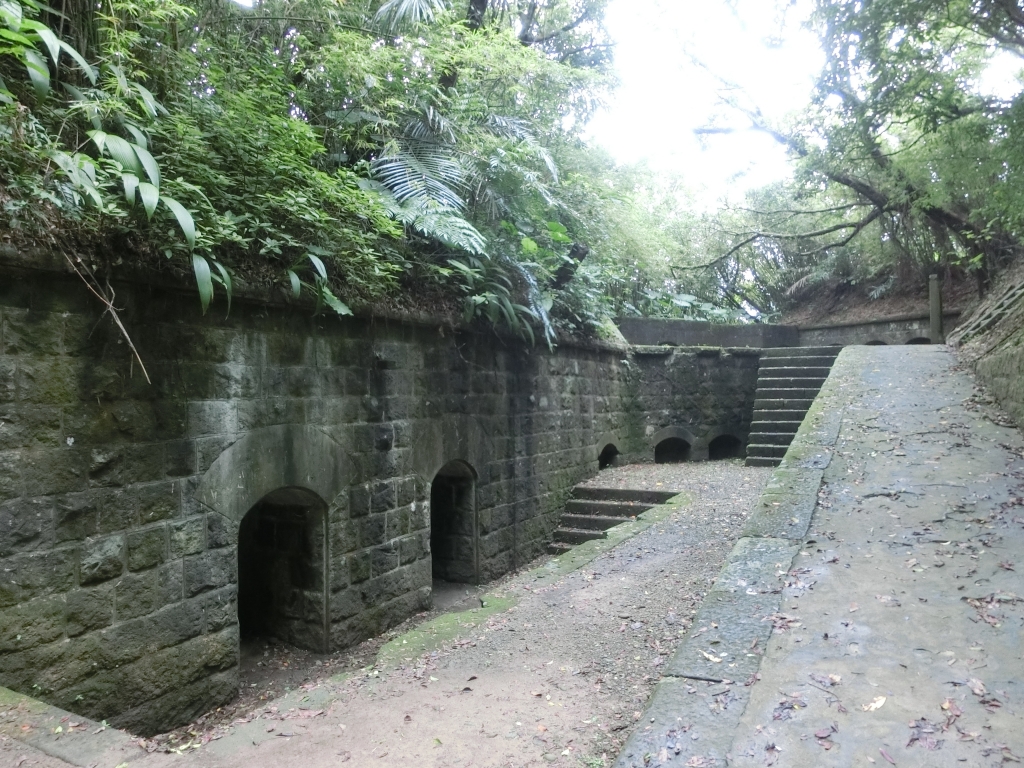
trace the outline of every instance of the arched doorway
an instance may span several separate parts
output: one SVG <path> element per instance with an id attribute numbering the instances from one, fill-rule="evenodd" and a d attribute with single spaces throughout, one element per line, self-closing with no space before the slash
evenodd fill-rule
<path id="1" fill-rule="evenodd" d="M 872 346 L 882 346 L 886 345 L 886 342 L 879 340 L 872 340 L 865 342 L 865 345 Z"/>
<path id="2" fill-rule="evenodd" d="M 680 463 L 690 460 L 691 444 L 687 441 L 678 437 L 670 437 L 660 441 L 655 447 L 655 462 L 660 464 L 667 463 Z"/>
<path id="3" fill-rule="evenodd" d="M 314 492 L 301 488 L 282 488 L 267 494 L 246 513 L 240 524 L 238 543 L 238 615 L 240 635 L 243 642 L 264 638 L 274 638 L 308 650 L 326 651 L 328 645 L 326 571 L 327 556 L 326 505 Z"/>
<path id="4" fill-rule="evenodd" d="M 600 470 L 616 466 L 618 456 L 621 454 L 614 444 L 608 443 L 602 450 L 598 457 L 599 469 Z"/>
<path id="5" fill-rule="evenodd" d="M 709 460 L 721 460 L 739 458 L 745 457 L 745 449 L 743 441 L 736 437 L 730 434 L 722 434 L 711 441 L 708 446 L 709 456 Z"/>
<path id="6" fill-rule="evenodd" d="M 906 344 L 910 345 L 931 344 L 932 342 L 930 338 L 924 337 L 915 337 L 907 341 Z"/>
<path id="7" fill-rule="evenodd" d="M 462 583 L 479 583 L 478 531 L 475 494 L 476 473 L 471 466 L 461 461 L 453 461 L 444 465 L 436 474 L 431 485 L 430 500 L 431 527 L 430 540 L 432 559 L 432 573 L 435 580 Z"/>

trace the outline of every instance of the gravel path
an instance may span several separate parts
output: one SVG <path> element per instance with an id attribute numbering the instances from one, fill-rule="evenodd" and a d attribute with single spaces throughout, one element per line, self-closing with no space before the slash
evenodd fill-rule
<path id="1" fill-rule="evenodd" d="M 663 665 L 680 642 L 772 471 L 743 467 L 739 460 L 675 465 L 636 465 L 605 470 L 590 485 L 688 491 L 694 502 L 551 585 L 539 586 L 527 573 L 511 576 L 491 592 L 517 598 L 515 607 L 475 624 L 468 617 L 459 637 L 440 650 L 380 668 L 367 668 L 340 683 L 329 679 L 331 673 L 346 666 L 343 654 L 317 658 L 296 677 L 322 703 L 283 711 L 272 702 L 255 702 L 249 713 L 233 709 L 232 716 L 250 723 L 182 730 L 176 739 L 217 739 L 180 757 L 154 753 L 144 764 L 197 767 L 299 764 L 312 768 L 350 761 L 355 765 L 508 766 L 519 768 L 552 764 L 593 768 L 609 764 L 639 718 Z M 349 652 L 352 659 L 367 659 L 367 649 L 379 647 L 379 639 Z"/>

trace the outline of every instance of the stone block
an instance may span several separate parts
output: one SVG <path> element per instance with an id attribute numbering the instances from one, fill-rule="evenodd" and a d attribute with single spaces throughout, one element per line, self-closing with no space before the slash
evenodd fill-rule
<path id="1" fill-rule="evenodd" d="M 163 443 L 163 450 L 162 473 L 158 479 L 187 477 L 196 474 L 196 453 L 195 442 L 188 440 L 174 440 Z"/>
<path id="2" fill-rule="evenodd" d="M 205 597 L 206 633 L 218 632 L 223 629 L 238 625 L 237 610 L 237 590 L 234 584 L 222 589 L 207 593 Z"/>
<path id="3" fill-rule="evenodd" d="M 233 436 L 217 436 L 219 437 L 200 438 L 195 441 L 197 458 L 197 472 L 201 474 L 206 472 L 219 456 L 238 439 Z"/>
<path id="4" fill-rule="evenodd" d="M 384 574 L 397 568 L 399 564 L 399 555 L 397 547 L 390 543 L 376 547 L 371 550 L 371 571 L 373 576 L 378 576 Z"/>
<path id="5" fill-rule="evenodd" d="M 5 308 L 0 321 L 0 348 L 4 355 L 33 355 L 43 357 L 49 356 L 56 357 L 62 353 L 63 320 L 60 314 L 10 308 Z"/>
<path id="6" fill-rule="evenodd" d="M 61 405 L 74 405 L 79 400 L 85 372 L 85 362 L 75 358 L 46 357 L 44 358 L 20 358 L 16 372 L 16 383 L 19 400 L 24 403 L 31 403 Z"/>
<path id="7" fill-rule="evenodd" d="M 168 556 L 167 528 L 163 525 L 158 525 L 143 530 L 128 532 L 127 537 L 127 563 L 130 571 L 137 571 L 147 569 L 165 562 Z"/>
<path id="8" fill-rule="evenodd" d="M 351 517 L 355 518 L 367 515 L 370 511 L 370 490 L 365 486 L 358 486 L 349 489 L 349 508 Z"/>
<path id="9" fill-rule="evenodd" d="M 353 554 L 348 557 L 349 569 L 349 580 L 351 584 L 357 584 L 370 578 L 371 574 L 371 556 L 369 551 L 362 551 Z M 2 593 L 0 593 L 0 599 L 2 599 Z"/>
<path id="10" fill-rule="evenodd" d="M 0 504 L 0 558 L 22 551 L 44 548 L 53 544 L 54 503 L 51 498 L 40 499 L 14 499 Z"/>
<path id="11" fill-rule="evenodd" d="M 71 447 L 24 450 L 20 454 L 21 474 L 25 496 L 45 496 L 85 490 L 89 487 L 89 472 L 90 460 L 87 451 Z"/>
<path id="12" fill-rule="evenodd" d="M 101 582 L 121 575 L 124 569 L 125 551 L 124 535 L 117 535 L 85 540 L 82 548 L 79 572 L 79 583 L 84 586 Z"/>
<path id="13" fill-rule="evenodd" d="M 56 640 L 64 636 L 64 601 L 62 595 L 52 595 L 35 599 L 4 610 L 0 610 L 0 654 L 15 652 Z"/>
<path id="14" fill-rule="evenodd" d="M 64 442 L 61 427 L 61 410 L 59 406 L 18 404 L 0 405 L 0 450 L 7 450 L 19 448 L 58 447 Z"/>
<path id="15" fill-rule="evenodd" d="M 0 357 L 0 402 L 6 403 L 15 401 L 17 394 L 16 371 L 16 362 L 12 359 Z"/>
<path id="16" fill-rule="evenodd" d="M 365 548 L 381 544 L 386 540 L 385 534 L 387 521 L 385 514 L 373 514 L 353 521 L 353 525 L 356 534 L 357 546 L 361 548 Z"/>
<path id="17" fill-rule="evenodd" d="M 94 492 L 69 494 L 55 499 L 54 519 L 55 537 L 58 542 L 80 540 L 96 535 L 99 531 L 100 507 L 101 495 Z"/>
<path id="18" fill-rule="evenodd" d="M 206 533 L 207 525 L 206 516 L 196 516 L 183 520 L 174 522 L 169 525 L 170 543 L 170 555 L 173 560 L 189 555 L 197 554 L 206 548 Z"/>
<path id="19" fill-rule="evenodd" d="M 18 554 L 0 561 L 0 608 L 9 607 L 36 597 L 66 591 L 74 585 L 77 559 L 77 548 L 63 548 L 49 551 Z"/>
<path id="20" fill-rule="evenodd" d="M 182 567 L 180 562 L 171 562 L 164 565 L 141 573 L 127 574 L 118 580 L 115 586 L 115 607 L 117 621 L 133 619 L 153 613 L 173 603 L 180 601 L 183 595 L 182 582 Z"/>
<path id="21" fill-rule="evenodd" d="M 235 547 L 227 547 L 219 549 L 212 549 L 197 555 L 192 555 L 185 558 L 185 597 L 192 597 L 203 592 L 221 588 L 235 583 L 237 575 L 237 553 Z"/>
<path id="22" fill-rule="evenodd" d="M 69 637 L 74 637 L 89 631 L 107 627 L 113 622 L 115 601 L 114 596 L 115 585 L 111 582 L 96 587 L 85 589 L 74 589 L 65 594 L 65 610 L 66 632 Z"/>
<path id="23" fill-rule="evenodd" d="M 210 513 L 206 516 L 207 526 L 207 545 L 210 549 L 214 549 L 237 545 L 239 526 L 218 513 Z"/>

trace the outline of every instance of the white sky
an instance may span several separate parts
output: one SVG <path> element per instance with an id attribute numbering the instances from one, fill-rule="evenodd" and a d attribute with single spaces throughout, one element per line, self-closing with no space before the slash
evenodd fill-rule
<path id="1" fill-rule="evenodd" d="M 722 197 L 737 199 L 745 191 L 788 176 L 790 170 L 784 151 L 768 137 L 752 131 L 707 136 L 699 140 L 693 130 L 708 125 L 717 114 L 724 125 L 744 126 L 744 119 L 720 104 L 718 82 L 690 59 L 695 56 L 717 75 L 741 86 L 767 117 L 777 120 L 801 110 L 810 97 L 813 82 L 824 61 L 815 36 L 802 27 L 812 8 L 808 0 L 612 0 L 607 13 L 607 27 L 616 40 L 615 65 L 621 84 L 608 108 L 596 116 L 588 127 L 589 140 L 606 148 L 620 164 L 646 160 L 652 168 L 678 171 L 694 190 L 697 207 L 713 208 Z M 1010 54 L 997 55 L 981 83 L 981 90 L 1008 99 L 1021 90 L 1016 76 L 1023 62 Z"/>
<path id="2" fill-rule="evenodd" d="M 718 94 L 720 86 L 712 76 L 691 61 L 691 55 L 703 62 L 716 74 L 743 87 L 763 113 L 775 120 L 800 109 L 809 99 L 814 78 L 824 62 L 815 37 L 800 27 L 810 5 L 804 0 L 794 1 L 783 18 L 771 0 L 613 0 L 608 10 L 607 27 L 616 39 L 615 66 L 621 84 L 608 108 L 594 118 L 588 128 L 589 140 L 606 148 L 619 163 L 632 163 L 645 159 L 652 168 L 680 172 L 697 194 L 698 205 L 711 207 L 719 199 L 788 176 L 785 152 L 766 136 L 751 131 L 698 138 L 693 129 L 708 125 L 715 115 L 724 116 L 723 124 L 741 126 L 745 123 L 722 106 Z"/>

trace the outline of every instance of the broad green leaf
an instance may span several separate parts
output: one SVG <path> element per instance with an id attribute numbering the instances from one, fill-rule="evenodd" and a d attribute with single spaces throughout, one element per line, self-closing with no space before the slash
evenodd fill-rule
<path id="1" fill-rule="evenodd" d="M 105 147 L 107 154 L 122 166 L 123 170 L 128 171 L 138 176 L 143 175 L 143 169 L 138 159 L 134 150 L 134 145 L 122 138 L 112 134 L 107 134 L 105 141 Z"/>
<path id="2" fill-rule="evenodd" d="M 159 188 L 160 184 L 160 171 L 159 166 L 148 150 L 134 143 L 132 147 L 139 160 L 144 168 L 146 173 L 153 185 Z"/>
<path id="3" fill-rule="evenodd" d="M 146 108 L 152 117 L 157 117 L 158 113 L 169 114 L 167 110 L 158 102 L 150 91 L 139 83 L 133 83 L 135 88 Z"/>
<path id="4" fill-rule="evenodd" d="M 23 17 L 23 12 L 20 3 L 15 0 L 4 0 L 4 2 L 0 2 L 0 17 L 11 30 L 16 32 L 20 30 Z"/>
<path id="5" fill-rule="evenodd" d="M 58 40 L 60 47 L 76 62 L 93 85 L 97 83 L 97 72 L 95 67 L 91 66 L 75 48 L 63 40 Z"/>
<path id="6" fill-rule="evenodd" d="M 324 302 L 340 316 L 350 316 L 353 314 L 350 308 L 343 302 L 336 297 L 325 284 L 321 284 L 321 292 Z"/>
<path id="7" fill-rule="evenodd" d="M 37 23 L 33 24 L 34 30 L 46 46 L 55 67 L 58 65 L 61 47 L 58 39 L 54 33 L 45 25 Z"/>
<path id="8" fill-rule="evenodd" d="M 24 51 L 26 69 L 37 95 L 41 98 L 45 97 L 49 90 L 50 86 L 49 70 L 46 63 L 38 53 L 34 49 L 29 49 Z"/>
<path id="9" fill-rule="evenodd" d="M 220 281 L 224 288 L 227 299 L 227 315 L 230 315 L 232 296 L 233 291 L 230 273 L 225 266 L 218 261 L 214 260 L 213 264 L 220 274 Z"/>
<path id="10" fill-rule="evenodd" d="M 107 135 L 104 131 L 97 129 L 98 130 L 88 131 L 87 134 L 97 146 L 99 152 L 103 154 Z"/>
<path id="11" fill-rule="evenodd" d="M 122 179 L 124 187 L 125 198 L 129 205 L 134 205 L 136 202 L 136 195 L 139 183 L 139 179 L 136 175 L 129 173 L 122 174 Z"/>
<path id="12" fill-rule="evenodd" d="M 307 253 L 307 256 L 314 267 L 320 278 L 326 280 L 327 278 L 327 272 L 323 261 L 317 256 L 311 253 Z"/>
<path id="13" fill-rule="evenodd" d="M 532 239 L 528 237 L 523 237 L 521 240 L 521 250 L 524 255 L 532 255 L 538 252 L 538 244 Z"/>
<path id="14" fill-rule="evenodd" d="M 127 131 L 132 134 L 136 144 L 144 149 L 148 149 L 148 141 L 145 135 L 139 127 L 134 124 L 129 122 L 125 122 L 124 126 Z"/>
<path id="15" fill-rule="evenodd" d="M 160 199 L 174 214 L 183 232 L 186 239 L 191 247 L 195 247 L 196 233 L 194 220 L 190 212 L 177 201 L 169 196 L 163 195 Z"/>
<path id="16" fill-rule="evenodd" d="M 292 269 L 287 270 L 289 278 L 293 297 L 296 299 L 300 298 L 301 292 L 301 282 L 297 274 Z"/>
<path id="17" fill-rule="evenodd" d="M 2 38 L 27 47 L 34 47 L 34 42 L 27 37 L 17 32 L 6 29 L 0 28 L 0 38 Z"/>
<path id="18" fill-rule="evenodd" d="M 149 183 L 140 181 L 138 184 L 138 189 L 148 218 L 151 218 L 156 208 L 160 198 L 159 189 Z"/>
<path id="19" fill-rule="evenodd" d="M 212 300 L 213 294 L 213 286 L 211 273 L 209 264 L 204 257 L 197 254 L 193 254 L 192 261 L 198 289 L 200 296 L 203 314 L 205 314 Z"/>

